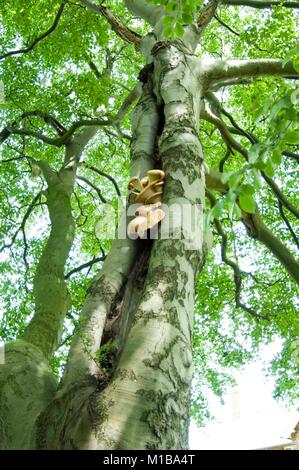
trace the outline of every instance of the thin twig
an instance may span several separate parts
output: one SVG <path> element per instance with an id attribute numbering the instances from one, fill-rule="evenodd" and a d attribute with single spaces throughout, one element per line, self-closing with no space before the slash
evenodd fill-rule
<path id="1" fill-rule="evenodd" d="M 87 184 L 96 191 L 102 203 L 106 204 L 108 202 L 102 194 L 101 190 L 95 185 L 86 178 L 81 176 L 77 176 L 77 180 L 78 179 L 86 183 Z"/>
<path id="2" fill-rule="evenodd" d="M 42 191 L 40 191 L 34 198 L 33 200 L 28 207 L 28 208 L 25 214 L 19 227 L 14 234 L 9 244 L 4 244 L 0 249 L 0 253 L 2 252 L 7 248 L 11 248 L 15 242 L 16 239 L 20 231 L 22 231 L 24 236 L 24 234 L 25 226 L 28 219 L 34 208 L 38 205 L 37 202 L 40 198 Z"/>
<path id="3" fill-rule="evenodd" d="M 89 169 L 106 178 L 110 180 L 114 186 L 117 194 L 120 198 L 121 194 L 121 193 L 118 185 L 115 179 L 110 175 L 109 174 L 102 171 L 95 167 L 95 166 L 84 163 L 84 166 Z"/>
<path id="4" fill-rule="evenodd" d="M 83 264 L 73 269 L 66 274 L 64 278 L 65 280 L 69 279 L 72 275 L 94 265 L 95 264 L 101 261 L 104 261 L 106 257 L 106 255 L 104 255 L 104 256 L 96 258 L 94 258 L 90 261 Z"/>
<path id="5" fill-rule="evenodd" d="M 224 27 L 229 30 L 229 31 L 237 36 L 240 36 L 240 33 L 237 32 L 223 21 L 224 20 L 221 20 L 217 14 L 214 14 L 214 18 Z"/>
<path id="6" fill-rule="evenodd" d="M 298 249 L 299 249 L 299 240 L 294 231 L 287 217 L 284 212 L 282 203 L 279 199 L 278 201 L 279 211 L 281 216 L 285 223 Z"/>

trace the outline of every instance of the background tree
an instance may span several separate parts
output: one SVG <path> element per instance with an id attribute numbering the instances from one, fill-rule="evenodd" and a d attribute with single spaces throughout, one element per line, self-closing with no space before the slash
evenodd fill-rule
<path id="1" fill-rule="evenodd" d="M 299 280 L 296 183 L 298 175 L 298 93 L 295 89 L 299 62 L 296 34 L 298 2 L 213 0 L 204 5 L 194 1 L 110 1 L 109 6 L 90 1 L 8 1 L 1 8 L 1 38 L 0 71 L 6 97 L 0 108 L 2 124 L 1 139 L 1 337 L 6 343 L 5 364 L 0 366 L 0 440 L 2 449 L 178 449 L 187 447 L 190 409 L 200 423 L 208 414 L 205 391 L 208 386 L 219 396 L 230 379 L 229 368 L 242 365 L 257 353 L 259 345 L 278 337 L 284 340 L 284 348 L 271 365 L 277 377 L 276 395 L 295 400 L 298 395 L 298 326 L 296 285 Z M 115 208 L 130 176 L 144 177 L 151 168 L 163 168 L 166 175 L 163 202 L 181 207 L 206 203 L 203 223 L 198 223 L 192 246 L 187 245 L 188 237 L 152 240 L 115 239 L 112 244 L 101 230 L 101 204 L 108 202 Z M 193 336 L 194 389 L 191 398 Z M 172 236 L 182 227 L 171 226 Z M 214 234 L 213 250 L 210 242 L 211 228 Z M 128 113 L 134 104 L 131 122 Z"/>

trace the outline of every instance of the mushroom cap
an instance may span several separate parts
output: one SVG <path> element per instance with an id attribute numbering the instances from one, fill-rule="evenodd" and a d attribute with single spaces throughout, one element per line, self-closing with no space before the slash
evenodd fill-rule
<path id="1" fill-rule="evenodd" d="M 163 180 L 165 176 L 165 174 L 162 170 L 158 170 L 154 169 L 155 170 L 149 170 L 147 174 L 148 174 L 148 176 L 150 183 L 154 181 L 161 180 Z"/>
<path id="2" fill-rule="evenodd" d="M 149 195 L 147 199 L 145 200 L 145 204 L 154 204 L 160 202 L 162 197 L 162 191 L 158 192 L 158 191 L 153 194 Z"/>
<path id="3" fill-rule="evenodd" d="M 138 177 L 133 177 L 129 180 L 128 185 L 128 189 L 136 189 L 140 191 L 142 190 L 142 188 L 140 180 Z"/>
<path id="4" fill-rule="evenodd" d="M 149 183 L 149 178 L 147 177 L 143 177 L 140 182 L 143 187 L 143 188 L 147 186 Z"/>

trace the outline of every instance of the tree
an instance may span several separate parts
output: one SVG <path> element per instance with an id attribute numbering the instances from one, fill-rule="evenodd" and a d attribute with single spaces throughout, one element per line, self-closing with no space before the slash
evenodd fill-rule
<path id="1" fill-rule="evenodd" d="M 187 447 L 191 401 L 198 420 L 206 413 L 204 392 L 207 382 L 218 395 L 229 379 L 224 367 L 242 365 L 257 349 L 259 344 L 278 336 L 284 340 L 284 348 L 272 365 L 278 375 L 277 395 L 296 396 L 296 369 L 288 361 L 297 346 L 298 328 L 295 288 L 299 281 L 299 266 L 295 253 L 299 246 L 295 227 L 299 218 L 295 190 L 298 167 L 298 101 L 293 87 L 298 77 L 298 56 L 295 29 L 299 2 L 212 0 L 203 5 L 194 1 L 111 1 L 109 7 L 91 0 L 52 2 L 8 1 L 1 7 L 3 32 L 1 77 L 5 87 L 5 100 L 2 105 L 1 158 L 2 311 L 1 334 L 6 343 L 4 364 L 0 366 L 1 414 L 0 440 L 2 449 L 179 449 Z M 200 206 L 205 208 L 192 231 L 175 220 L 169 224 L 170 238 L 140 239 L 117 237 L 110 245 L 99 225 L 95 235 L 94 227 L 102 217 L 96 207 L 109 201 L 114 208 L 130 177 L 142 178 L 153 168 L 165 171 L 164 204 L 182 209 Z M 192 336 L 195 389 L 191 400 L 192 363 Z M 131 132 L 127 114 L 133 105 Z M 219 264 L 218 243 L 224 265 Z M 91 256 L 93 260 L 81 263 L 85 256 Z M 119 226 L 129 222 L 124 215 Z M 210 241 L 214 231 L 214 249 Z"/>

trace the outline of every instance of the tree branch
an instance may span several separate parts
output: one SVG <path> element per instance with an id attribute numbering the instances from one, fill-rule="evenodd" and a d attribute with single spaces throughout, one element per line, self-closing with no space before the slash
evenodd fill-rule
<path id="1" fill-rule="evenodd" d="M 278 186 L 274 180 L 266 175 L 262 170 L 261 173 L 264 179 L 277 197 L 278 201 L 281 201 L 282 204 L 299 220 L 299 209 L 293 205 L 283 193 Z"/>
<path id="2" fill-rule="evenodd" d="M 26 223 L 34 208 L 36 207 L 41 195 L 40 191 L 34 198 L 30 204 L 29 205 L 25 213 L 21 223 L 19 227 L 15 232 L 9 244 L 4 244 L 0 249 L 0 253 L 4 251 L 7 248 L 11 248 L 15 242 L 16 239 L 20 231 L 22 231 L 24 237 L 24 234 Z M 26 263 L 25 263 L 27 268 L 28 264 Z"/>
<path id="3" fill-rule="evenodd" d="M 136 15 L 142 18 L 154 27 L 164 13 L 164 7 L 152 4 L 144 0 L 125 0 L 126 5 L 133 15 Z"/>
<path id="4" fill-rule="evenodd" d="M 106 78 L 104 77 L 108 78 L 110 77 L 113 70 L 113 66 L 116 57 L 112 54 L 110 50 L 106 50 L 106 56 L 105 60 L 106 64 L 104 69 L 100 72 L 97 67 L 95 63 L 91 60 L 88 60 L 88 64 L 90 68 L 94 73 L 97 79 Z"/>
<path id="5" fill-rule="evenodd" d="M 240 33 L 237 32 L 223 21 L 215 12 L 214 17 L 219 23 L 220 24 L 227 29 L 232 33 L 237 36 L 240 36 Z"/>
<path id="6" fill-rule="evenodd" d="M 57 133 L 61 136 L 66 130 L 59 122 L 59 121 L 52 116 L 47 113 L 37 110 L 29 111 L 25 112 L 16 120 L 9 126 L 5 127 L 0 133 L 0 143 L 4 142 L 10 135 L 19 131 L 23 132 L 23 135 L 26 135 L 27 132 L 34 132 L 29 130 L 23 129 L 16 129 L 16 125 L 20 122 L 24 120 L 29 117 L 37 117 L 41 118 L 44 122 L 54 128 Z M 34 133 L 34 137 L 41 139 L 39 140 L 49 139 L 49 138 L 40 133 Z M 52 139 L 52 142 L 55 142 L 55 140 Z"/>
<path id="7" fill-rule="evenodd" d="M 285 150 L 282 152 L 284 156 L 291 158 L 297 162 L 298 164 L 299 162 L 299 155 L 294 152 L 286 150 Z"/>
<path id="8" fill-rule="evenodd" d="M 71 127 L 66 132 L 60 139 L 59 142 L 59 146 L 61 146 L 68 143 L 75 132 L 78 129 L 82 127 L 96 127 L 107 126 L 112 124 L 112 120 L 104 120 L 96 118 L 92 118 L 94 119 L 84 119 L 77 121 L 71 125 Z"/>
<path id="9" fill-rule="evenodd" d="M 95 118 L 91 119 L 82 119 L 74 122 L 68 130 L 55 118 L 48 114 L 38 110 L 24 112 L 21 116 L 10 125 L 5 127 L 0 133 L 0 143 L 5 142 L 12 134 L 31 137 L 41 141 L 49 145 L 52 145 L 58 147 L 69 144 L 73 135 L 76 131 L 78 129 L 82 127 L 94 127 L 109 126 L 111 125 L 117 127 L 118 123 L 122 120 L 132 105 L 139 97 L 141 93 L 141 85 L 138 83 L 125 99 L 115 117 L 112 120 Z M 48 124 L 55 129 L 55 130 L 59 135 L 59 137 L 55 139 L 47 136 L 42 133 L 33 131 L 29 129 L 17 129 L 15 126 L 21 121 L 31 116 L 40 117 Z"/>
<path id="10" fill-rule="evenodd" d="M 210 0 L 207 5 L 205 5 L 201 14 L 197 22 L 197 25 L 199 29 L 199 34 L 202 35 L 204 31 L 210 22 L 213 18 L 219 4 L 219 0 Z"/>
<path id="11" fill-rule="evenodd" d="M 269 248 L 270 250 L 275 256 L 282 264 L 290 275 L 295 281 L 299 286 L 299 263 L 288 249 L 271 231 L 264 223 L 259 214 L 257 210 L 254 214 L 248 214 L 243 213 L 242 220 L 245 226 L 250 237 L 259 241 Z"/>
<path id="12" fill-rule="evenodd" d="M 280 200 L 278 200 L 279 211 L 281 216 L 285 223 L 289 231 L 290 232 L 294 242 L 299 250 L 299 240 L 294 231 L 287 217 L 284 212 L 283 207 L 283 206 Z"/>
<path id="13" fill-rule="evenodd" d="M 61 146 L 61 140 L 60 138 L 56 139 L 51 138 L 44 135 L 44 134 L 27 129 L 15 129 L 14 127 L 8 126 L 7 127 L 3 129 L 0 133 L 0 143 L 3 143 L 9 136 L 14 134 L 17 135 L 33 137 L 34 138 L 48 144 L 49 145 L 51 145 L 59 147 Z"/>
<path id="14" fill-rule="evenodd" d="M 238 126 L 233 125 L 233 127 L 228 127 L 228 129 L 230 133 L 246 137 L 253 143 L 259 143 L 259 140 L 252 132 L 246 131 L 242 129 Z M 287 150 L 282 150 L 282 155 L 283 155 L 294 160 L 298 163 L 299 163 L 299 155 L 294 152 Z M 228 113 L 225 111 L 223 114 L 227 115 L 227 117 L 231 120 Z"/>
<path id="15" fill-rule="evenodd" d="M 246 85 L 252 83 L 254 80 L 254 78 L 238 78 L 234 79 L 231 79 L 218 81 L 211 85 L 209 82 L 208 87 L 208 89 L 213 92 L 217 91 L 222 88 L 229 86 L 242 85 Z"/>
<path id="16" fill-rule="evenodd" d="M 76 200 L 80 213 L 80 216 L 76 218 L 76 226 L 79 227 L 83 227 L 85 224 L 88 218 L 88 217 L 84 212 L 82 206 L 80 202 L 80 200 L 75 190 L 74 192 L 74 196 Z M 79 217 L 83 217 L 84 219 L 85 220 L 81 223 L 78 223 L 78 219 Z"/>
<path id="17" fill-rule="evenodd" d="M 36 45 L 48 36 L 55 31 L 59 23 L 61 17 L 68 1 L 69 0 L 64 0 L 61 4 L 51 27 L 32 42 L 31 45 L 25 48 L 8 52 L 0 56 L 0 60 L 2 60 L 10 56 L 24 54 L 29 52 L 34 49 Z"/>
<path id="18" fill-rule="evenodd" d="M 104 261 L 106 257 L 106 255 L 101 256 L 103 257 L 94 258 L 90 261 L 83 264 L 73 269 L 66 274 L 64 278 L 65 280 L 69 279 L 72 275 L 94 265 L 95 264 L 101 261 Z"/>
<path id="19" fill-rule="evenodd" d="M 0 164 L 7 163 L 14 161 L 18 161 L 26 158 L 30 158 L 28 156 L 24 155 L 23 156 L 8 158 L 10 159 L 5 159 L 0 161 Z"/>
<path id="20" fill-rule="evenodd" d="M 98 195 L 102 203 L 106 204 L 107 202 L 107 201 L 102 194 L 101 190 L 95 185 L 86 178 L 82 176 L 77 176 L 77 180 L 78 179 L 84 182 L 97 192 Z"/>
<path id="21" fill-rule="evenodd" d="M 76 130 L 82 127 L 94 127 L 107 126 L 112 124 L 112 121 L 95 118 L 93 119 L 83 119 L 76 122 L 71 125 L 72 126 L 57 138 L 55 139 L 47 136 L 41 133 L 33 131 L 29 129 L 17 129 L 13 126 L 19 121 L 16 121 L 10 126 L 5 127 L 0 133 L 0 143 L 2 143 L 12 134 L 24 136 L 28 136 L 44 142 L 44 143 L 58 147 L 69 144 L 72 137 Z M 28 112 L 23 114 L 30 115 L 38 113 L 43 114 L 37 110 L 33 112 Z M 63 130 L 65 128 L 59 123 L 55 120 Z M 50 118 L 54 121 L 54 118 Z"/>
<path id="22" fill-rule="evenodd" d="M 214 221 L 216 229 L 222 240 L 221 247 L 221 257 L 223 262 L 232 268 L 234 273 L 235 291 L 235 304 L 237 308 L 241 308 L 248 313 L 256 318 L 261 319 L 270 320 L 270 316 L 265 316 L 258 314 L 255 310 L 250 307 L 246 306 L 241 299 L 242 283 L 242 273 L 237 263 L 230 259 L 227 255 L 227 250 L 228 238 L 219 220 L 215 219 Z M 210 201 L 212 207 L 216 205 L 217 201 L 214 195 L 208 190 L 206 190 L 206 194 Z"/>
<path id="23" fill-rule="evenodd" d="M 237 80 L 261 76 L 279 76 L 287 78 L 298 79 L 299 75 L 297 71 L 294 69 L 292 61 L 285 62 L 279 59 L 250 59 L 248 60 L 230 60 L 224 61 L 216 60 L 207 66 L 207 78 L 208 88 L 211 88 L 220 82 L 224 82 L 222 86 L 225 86 L 225 81 Z"/>
<path id="24" fill-rule="evenodd" d="M 32 111 L 28 111 L 23 113 L 19 120 L 21 120 L 25 119 L 29 117 L 37 117 L 41 118 L 44 122 L 52 127 L 59 135 L 63 135 L 66 131 L 66 128 L 55 118 L 49 114 L 42 111 L 36 110 Z"/>
<path id="25" fill-rule="evenodd" d="M 32 159 L 32 162 L 39 167 L 48 185 L 51 184 L 52 184 L 56 181 L 57 175 L 57 174 L 48 162 L 41 160 L 36 160 Z"/>
<path id="26" fill-rule="evenodd" d="M 124 100 L 117 113 L 113 119 L 111 123 L 115 125 L 117 124 L 123 119 L 129 110 L 130 108 L 134 103 L 141 95 L 142 91 L 142 86 L 140 82 L 135 85 L 135 86 L 132 90 L 127 96 Z"/>
<path id="27" fill-rule="evenodd" d="M 246 149 L 237 141 L 233 138 L 226 125 L 224 121 L 212 112 L 205 109 L 201 113 L 201 118 L 205 119 L 206 121 L 211 123 L 219 129 L 222 138 L 227 145 L 231 148 L 236 150 L 243 156 L 247 159 L 248 157 L 248 153 Z"/>
<path id="28" fill-rule="evenodd" d="M 242 221 L 250 237 L 257 240 L 266 246 L 282 264 L 286 270 L 299 286 L 299 263 L 288 249 L 272 232 L 265 224 L 262 219 L 256 207 L 256 211 L 253 215 L 241 210 L 242 217 Z M 216 190 L 222 193 L 226 193 L 228 190 L 228 186 L 221 181 L 221 175 L 214 171 L 207 171 L 206 178 L 208 189 Z M 210 173 L 210 179 L 208 178 Z"/>
<path id="29" fill-rule="evenodd" d="M 47 163 L 42 164 L 44 172 L 49 172 L 48 186 L 45 192 L 51 225 L 50 235 L 43 249 L 42 254 L 39 260 L 34 278 L 33 291 L 35 302 L 35 310 L 34 315 L 27 326 L 22 336 L 27 341 L 37 346 L 47 358 L 51 358 L 61 339 L 63 321 L 71 305 L 70 298 L 64 278 L 64 269 L 75 237 L 75 223 L 72 211 L 71 199 L 74 189 L 74 184 L 79 161 L 85 147 L 96 132 L 95 127 L 86 127 L 77 133 L 65 147 L 65 155 L 64 164 L 59 172 L 54 172 Z"/>
<path id="30" fill-rule="evenodd" d="M 121 194 L 121 193 L 118 185 L 115 179 L 110 175 L 100 170 L 94 166 L 83 162 L 84 166 L 89 169 L 106 178 L 110 180 L 114 186 L 117 194 L 120 198 Z"/>
<path id="31" fill-rule="evenodd" d="M 137 33 L 129 28 L 123 23 L 121 19 L 112 13 L 110 9 L 100 4 L 96 4 L 88 0 L 80 0 L 80 3 L 85 6 L 92 11 L 103 16 L 107 20 L 110 25 L 112 29 L 120 38 L 129 43 L 134 45 L 136 49 L 140 49 L 141 36 Z"/>
<path id="32" fill-rule="evenodd" d="M 211 112 L 206 110 L 202 112 L 202 117 L 206 120 L 214 124 L 219 130 L 223 139 L 227 144 L 227 145 L 236 150 L 248 161 L 248 151 L 238 142 L 232 137 L 230 132 L 224 121 L 219 117 Z M 269 177 L 261 170 L 261 175 L 276 196 L 289 211 L 299 220 L 299 210 L 289 200 L 283 193 L 273 179 Z M 251 136 L 249 136 L 247 132 L 242 130 L 241 128 L 237 127 L 238 132 L 242 131 L 243 136 L 247 137 L 252 144 Z M 215 96 L 214 98 L 216 101 L 217 99 Z M 221 111 L 221 105 L 219 111 Z M 230 113 L 226 113 L 227 116 Z"/>

